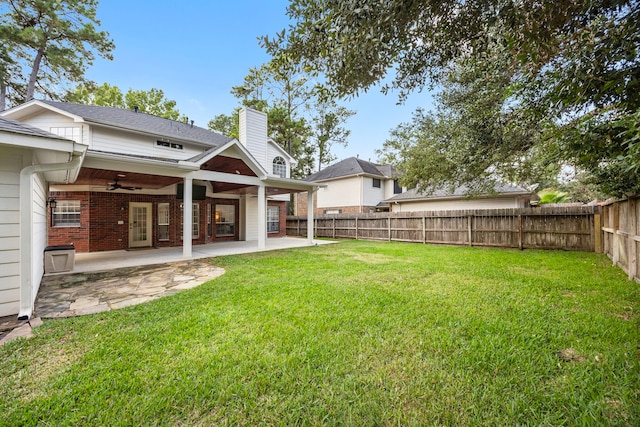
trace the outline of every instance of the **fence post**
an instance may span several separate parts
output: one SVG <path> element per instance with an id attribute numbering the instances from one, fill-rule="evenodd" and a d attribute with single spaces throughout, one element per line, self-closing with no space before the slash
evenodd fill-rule
<path id="1" fill-rule="evenodd" d="M 332 223 L 332 238 L 335 239 L 336 225 L 336 219 L 334 215 Z"/>
<path id="2" fill-rule="evenodd" d="M 612 244 L 613 248 L 612 259 L 613 265 L 617 266 L 619 259 L 619 244 L 620 238 L 618 233 L 619 223 L 619 203 L 615 203 L 612 210 L 613 218 L 613 223 Z"/>
<path id="3" fill-rule="evenodd" d="M 594 216 L 594 252 L 598 253 L 602 253 L 603 251 L 602 232 L 601 215 L 596 213 Z"/>
<path id="4" fill-rule="evenodd" d="M 297 218 L 297 236 L 300 237 L 300 218 Z"/>
<path id="5" fill-rule="evenodd" d="M 423 244 L 426 244 L 426 218 L 424 215 L 422 218 L 422 226 Z"/>
<path id="6" fill-rule="evenodd" d="M 473 215 L 468 215 L 468 242 L 469 246 L 472 246 L 472 227 Z"/>
<path id="7" fill-rule="evenodd" d="M 522 220 L 522 216 L 520 213 L 518 216 L 518 239 L 519 249 L 522 250 L 523 250 L 523 237 Z"/>
<path id="8" fill-rule="evenodd" d="M 356 215 L 355 220 L 355 240 L 358 240 L 358 218 Z"/>
<path id="9" fill-rule="evenodd" d="M 627 233 L 628 277 L 631 281 L 636 277 L 638 272 L 636 243 L 635 238 L 637 227 L 636 203 L 637 199 L 630 199 L 628 201 L 628 206 L 627 210 L 628 214 L 627 229 Z"/>
<path id="10" fill-rule="evenodd" d="M 388 241 L 391 241 L 392 232 L 391 231 L 391 213 L 389 213 L 388 216 Z"/>

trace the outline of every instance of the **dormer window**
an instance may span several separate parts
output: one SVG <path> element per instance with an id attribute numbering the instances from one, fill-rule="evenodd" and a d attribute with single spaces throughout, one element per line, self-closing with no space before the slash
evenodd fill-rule
<path id="1" fill-rule="evenodd" d="M 162 147 L 180 150 L 183 150 L 183 146 L 182 144 L 174 143 L 166 141 L 162 141 L 158 140 L 157 142 L 156 140 L 156 145 Z"/>
<path id="2" fill-rule="evenodd" d="M 273 174 L 278 176 L 282 178 L 286 178 L 287 171 L 286 168 L 286 163 L 285 159 L 279 156 L 278 156 L 273 159 L 273 171 L 272 169 Z"/>

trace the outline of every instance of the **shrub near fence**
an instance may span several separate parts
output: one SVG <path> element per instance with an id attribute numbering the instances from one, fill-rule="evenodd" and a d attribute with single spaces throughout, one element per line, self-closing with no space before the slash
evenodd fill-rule
<path id="1" fill-rule="evenodd" d="M 541 207 L 521 209 L 467 210 L 390 213 L 325 215 L 316 217 L 314 227 L 315 237 L 379 240 L 495 247 L 557 249 L 602 252 L 602 245 L 600 223 L 600 207 L 581 206 L 579 207 Z M 307 217 L 287 217 L 287 234 L 291 236 L 306 236 L 307 224 Z"/>

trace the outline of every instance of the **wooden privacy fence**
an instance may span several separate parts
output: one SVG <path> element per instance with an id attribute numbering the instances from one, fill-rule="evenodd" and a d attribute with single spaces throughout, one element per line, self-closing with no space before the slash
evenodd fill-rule
<path id="1" fill-rule="evenodd" d="M 543 207 L 519 209 L 467 210 L 451 211 L 436 211 L 393 213 L 327 215 L 316 217 L 314 227 L 315 237 L 394 241 L 517 248 L 523 249 L 528 248 L 558 249 L 602 252 L 602 233 L 600 227 L 600 207 L 582 206 L 579 207 Z M 293 236 L 306 236 L 307 224 L 307 217 L 289 216 L 287 220 L 287 234 Z"/>
<path id="2" fill-rule="evenodd" d="M 602 223 L 604 252 L 609 256 L 613 263 L 623 269 L 627 274 L 630 279 L 640 280 L 640 273 L 638 265 L 640 264 L 640 197 L 635 197 L 627 200 L 613 202 L 602 207 Z"/>

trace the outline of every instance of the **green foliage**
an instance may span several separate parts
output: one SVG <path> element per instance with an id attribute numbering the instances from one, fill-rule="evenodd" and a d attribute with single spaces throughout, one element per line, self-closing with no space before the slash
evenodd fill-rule
<path id="1" fill-rule="evenodd" d="M 602 254 L 559 251 L 507 250 L 356 241 L 307 248 L 214 258 L 227 273 L 194 289 L 121 310 L 74 318 L 46 320 L 29 340 L 17 340 L 0 347 L 0 425 L 238 425 L 330 425 L 334 426 L 417 425 L 475 426 L 480 425 L 588 425 L 631 426 L 640 424 L 639 395 L 640 288 Z"/>
<path id="2" fill-rule="evenodd" d="M 239 131 L 238 110 L 236 109 L 231 115 L 221 114 L 216 116 L 208 122 L 208 128 L 215 131 L 232 138 L 239 139 Z"/>
<path id="3" fill-rule="evenodd" d="M 65 96 L 65 101 L 84 104 L 118 108 L 133 109 L 137 106 L 140 112 L 162 117 L 173 120 L 186 120 L 187 118 L 181 115 L 176 106 L 176 101 L 172 100 L 166 98 L 163 91 L 159 89 L 153 88 L 147 91 L 130 89 L 123 95 L 121 89 L 107 83 L 97 86 L 92 81 L 78 86 L 72 91 L 68 92 Z"/>
<path id="4" fill-rule="evenodd" d="M 540 200 L 536 203 L 540 205 L 547 204 L 556 204 L 569 202 L 570 198 L 568 194 L 563 192 L 551 189 L 546 189 L 539 192 L 538 193 Z"/>
<path id="5" fill-rule="evenodd" d="M 96 16 L 98 2 L 94 0 L 71 0 L 62 2 L 57 0 L 1 0 L 0 5 L 0 32 L 4 46 L 0 67 L 3 83 L 0 88 L 8 92 L 8 99 L 17 104 L 33 98 L 36 93 L 56 99 L 60 96 L 55 90 L 59 85 L 69 82 L 83 82 L 85 69 L 92 64 L 96 53 L 103 58 L 112 59 L 111 53 L 115 47 L 107 32 L 98 30 L 100 23 Z"/>
<path id="6" fill-rule="evenodd" d="M 295 159 L 291 174 L 292 178 L 303 178 L 314 172 L 314 163 L 320 167 L 333 159 L 331 149 L 334 144 L 346 146 L 350 132 L 342 126 L 355 112 L 342 107 L 336 102 L 323 95 L 324 88 L 312 82 L 314 75 L 306 72 L 283 56 L 275 56 L 272 60 L 258 68 L 251 68 L 242 85 L 233 87 L 231 93 L 240 100 L 242 105 L 263 111 L 268 114 L 268 135 Z M 219 115 L 210 122 L 210 129 L 233 132 L 237 127 L 237 111 L 230 115 Z"/>
<path id="7" fill-rule="evenodd" d="M 525 169 L 525 175 L 536 176 L 529 169 L 541 160 L 543 168 L 556 155 L 556 162 L 576 166 L 588 172 L 601 191 L 617 196 L 640 192 L 640 157 L 637 143 L 640 105 L 640 26 L 640 3 L 636 0 L 597 0 L 585 2 L 565 2 L 560 8 L 555 1 L 525 0 L 521 2 L 486 0 L 471 2 L 460 0 L 445 1 L 425 0 L 410 2 L 395 0 L 384 2 L 344 0 L 329 3 L 318 0 L 292 0 L 288 10 L 294 24 L 288 30 L 262 41 L 270 52 L 285 55 L 305 67 L 323 73 L 336 96 L 353 95 L 378 83 L 392 71 L 391 83 L 383 86 L 381 90 L 397 89 L 401 99 L 410 92 L 437 83 L 443 87 L 439 115 L 453 115 L 452 121 L 467 128 L 447 153 L 456 158 L 455 149 L 464 148 L 465 163 L 447 170 L 450 178 L 470 180 L 472 171 L 479 179 L 494 172 L 502 178 L 520 175 L 519 169 Z M 431 185 L 429 175 L 416 173 L 422 187 Z"/>

